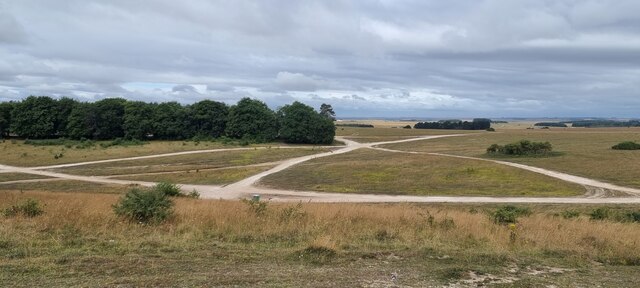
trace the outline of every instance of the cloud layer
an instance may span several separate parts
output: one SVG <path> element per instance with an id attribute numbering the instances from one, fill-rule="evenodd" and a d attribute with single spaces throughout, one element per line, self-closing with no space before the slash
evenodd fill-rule
<path id="1" fill-rule="evenodd" d="M 254 1 L 138 1 L 36 0 L 0 1 L 0 100 L 17 100 L 29 95 L 69 96 L 90 101 L 107 97 L 122 97 L 139 100 L 192 102 L 207 98 L 232 103 L 243 97 L 258 97 L 274 107 L 298 100 L 317 107 L 324 102 L 332 104 L 339 116 L 433 117 L 514 116 L 601 116 L 640 117 L 640 22 L 638 1 L 555 0 L 411 1 L 292 1 L 276 0 Z"/>

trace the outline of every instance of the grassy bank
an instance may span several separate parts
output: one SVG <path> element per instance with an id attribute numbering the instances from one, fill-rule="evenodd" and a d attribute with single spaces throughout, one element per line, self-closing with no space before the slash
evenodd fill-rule
<path id="1" fill-rule="evenodd" d="M 586 216 L 570 219 L 554 216 L 554 212 L 564 211 L 567 206 L 531 206 L 532 216 L 519 218 L 514 239 L 508 226 L 493 223 L 489 213 L 495 210 L 495 206 L 392 204 L 388 205 L 330 204 L 268 204 L 265 214 L 257 214 L 242 202 L 177 199 L 176 216 L 163 225 L 147 226 L 122 221 L 113 215 L 111 208 L 118 195 L 96 194 L 20 192 L 2 192 L 0 203 L 10 205 L 28 198 L 39 199 L 46 213 L 34 218 L 0 217 L 0 279 L 4 285 L 14 287 L 53 286 L 272 286 L 391 286 L 390 273 L 398 273 L 398 285 L 423 286 L 439 286 L 477 280 L 478 275 L 492 275 L 485 285 L 508 279 L 504 287 L 543 286 L 551 283 L 561 286 L 634 286 L 637 266 L 640 262 L 640 253 L 636 248 L 640 233 L 639 224 L 588 220 Z M 593 207 L 580 207 L 586 211 Z"/>

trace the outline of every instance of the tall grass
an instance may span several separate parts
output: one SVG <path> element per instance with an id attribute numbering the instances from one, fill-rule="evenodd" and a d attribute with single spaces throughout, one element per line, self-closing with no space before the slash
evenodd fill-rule
<path id="1" fill-rule="evenodd" d="M 175 216 L 162 225 L 143 226 L 116 218 L 110 206 L 117 201 L 118 196 L 94 194 L 12 193 L 0 193 L 0 203 L 17 203 L 27 198 L 36 198 L 46 207 L 44 215 L 34 218 L 1 218 L 0 235 L 17 249 L 28 249 L 33 256 L 55 254 L 67 248 L 66 243 L 70 234 L 88 251 L 95 253 L 124 253 L 134 251 L 150 241 L 178 249 L 189 249 L 202 243 L 204 239 L 233 243 L 242 243 L 299 249 L 324 247 L 337 253 L 401 249 L 419 253 L 425 249 L 451 253 L 474 255 L 530 255 L 544 257 L 550 255 L 581 260 L 594 260 L 608 263 L 640 265 L 640 252 L 637 248 L 640 231 L 638 223 L 617 223 L 606 221 L 592 221 L 587 218 L 569 219 L 538 213 L 519 219 L 515 229 L 517 237 L 513 242 L 510 227 L 493 223 L 489 213 L 469 211 L 461 207 L 451 207 L 403 204 L 386 205 L 344 204 L 268 204 L 265 212 L 258 217 L 246 203 L 234 201 L 211 201 L 176 198 Z M 119 246 L 112 251 L 109 245 L 114 241 Z"/>

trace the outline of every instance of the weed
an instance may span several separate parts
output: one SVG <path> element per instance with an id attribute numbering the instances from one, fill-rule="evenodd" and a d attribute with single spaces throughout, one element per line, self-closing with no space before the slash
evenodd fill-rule
<path id="1" fill-rule="evenodd" d="M 12 217 L 16 216 L 21 215 L 25 217 L 29 217 L 29 218 L 38 216 L 44 213 L 43 209 L 40 206 L 39 200 L 29 198 L 19 204 L 17 204 L 3 210 L 2 213 L 5 217 Z"/>
<path id="2" fill-rule="evenodd" d="M 293 220 L 296 220 L 301 219 L 307 216 L 307 213 L 303 210 L 302 203 L 298 203 L 298 204 L 294 206 L 290 206 L 282 209 L 280 213 L 280 220 L 283 222 L 289 222 Z"/>
<path id="3" fill-rule="evenodd" d="M 242 202 L 246 204 L 251 212 L 255 214 L 258 218 L 266 214 L 268 205 L 266 201 L 262 201 L 253 199 L 252 200 L 242 199 Z"/>
<path id="4" fill-rule="evenodd" d="M 610 209 L 606 207 L 599 207 L 601 208 L 594 209 L 589 215 L 591 220 L 604 220 L 610 217 Z"/>
<path id="5" fill-rule="evenodd" d="M 517 218 L 521 216 L 527 216 L 531 214 L 530 209 L 525 207 L 518 207 L 510 205 L 506 205 L 499 208 L 494 212 L 491 215 L 495 224 L 504 224 L 517 223 Z"/>
<path id="6" fill-rule="evenodd" d="M 576 210 L 565 210 L 559 214 L 565 219 L 569 219 L 576 218 L 580 216 L 580 212 Z"/>

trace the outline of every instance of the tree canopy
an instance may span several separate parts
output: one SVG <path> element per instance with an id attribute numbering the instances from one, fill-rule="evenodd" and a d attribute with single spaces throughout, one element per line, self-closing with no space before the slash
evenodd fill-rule
<path id="1" fill-rule="evenodd" d="M 223 103 L 210 100 L 203 100 L 190 105 L 182 105 L 176 102 L 150 103 L 139 101 L 130 101 L 119 98 L 109 98 L 93 102 L 79 102 L 70 98 L 55 99 L 45 96 L 31 96 L 19 102 L 0 102 L 0 136 L 16 135 L 25 138 L 55 138 L 64 137 L 76 139 L 108 140 L 122 138 L 143 140 L 148 139 L 178 140 L 196 137 L 212 138 L 227 137 L 257 142 L 271 141 L 279 138 L 290 143 L 331 143 L 335 134 L 333 121 L 310 107 L 298 102 L 283 107 L 276 113 L 261 101 L 248 98 L 241 99 L 237 104 L 230 107 Z"/>
<path id="2" fill-rule="evenodd" d="M 317 112 L 311 107 L 296 101 L 279 109 L 278 114 L 280 122 L 280 138 L 289 143 L 329 144 L 332 143 L 335 135 L 335 127 L 332 119 L 325 116 Z"/>

